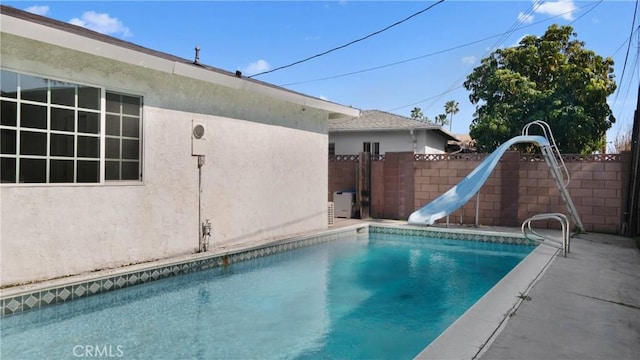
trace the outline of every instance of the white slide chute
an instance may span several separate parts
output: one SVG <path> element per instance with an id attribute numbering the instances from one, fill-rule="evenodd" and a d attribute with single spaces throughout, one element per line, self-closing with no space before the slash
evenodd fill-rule
<path id="1" fill-rule="evenodd" d="M 414 225 L 433 225 L 436 221 L 449 215 L 461 207 L 471 199 L 481 188 L 497 165 L 499 160 L 508 149 L 513 145 L 519 143 L 534 143 L 541 147 L 549 147 L 549 141 L 544 136 L 529 135 L 515 136 L 501 145 L 470 173 L 456 185 L 440 196 L 421 208 L 412 213 L 408 219 L 408 223 Z"/>

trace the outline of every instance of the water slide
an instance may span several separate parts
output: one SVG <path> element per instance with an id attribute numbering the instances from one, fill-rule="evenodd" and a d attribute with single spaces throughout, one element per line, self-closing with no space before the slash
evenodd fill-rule
<path id="1" fill-rule="evenodd" d="M 438 220 L 449 215 L 461 207 L 471 199 L 481 188 L 498 163 L 503 154 L 513 145 L 519 143 L 534 143 L 541 147 L 546 146 L 550 146 L 548 139 L 542 136 L 526 135 L 517 136 L 503 143 L 470 173 L 456 185 L 440 196 L 421 208 L 412 213 L 408 219 L 408 223 L 414 225 L 432 225 Z"/>

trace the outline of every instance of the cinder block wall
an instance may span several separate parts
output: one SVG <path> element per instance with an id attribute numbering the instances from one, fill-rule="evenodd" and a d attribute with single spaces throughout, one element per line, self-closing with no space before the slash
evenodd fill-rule
<path id="1" fill-rule="evenodd" d="M 357 157 L 352 157 L 343 161 L 342 159 L 335 161 L 330 161 L 328 171 L 328 201 L 333 201 L 333 194 L 335 191 L 354 190 L 356 189 L 356 179 L 358 162 L 357 161 Z"/>
<path id="2" fill-rule="evenodd" d="M 384 161 L 373 161 L 371 172 L 371 216 L 375 218 L 406 219 L 411 212 L 423 206 L 451 188 L 478 166 L 486 155 L 480 154 L 460 155 L 448 160 L 446 156 L 424 156 L 428 160 L 415 160 L 412 153 L 386 153 Z M 527 218 L 539 213 L 560 212 L 568 215 L 567 208 L 561 199 L 559 191 L 544 160 L 538 156 L 521 155 L 517 152 L 507 152 L 503 157 L 480 191 L 479 211 L 478 216 L 480 225 L 518 226 Z M 568 155 L 564 157 L 571 179 L 568 190 L 587 231 L 609 233 L 619 233 L 622 225 L 624 197 L 622 189 L 628 176 L 627 172 L 628 154 L 608 154 L 604 155 Z M 329 188 L 331 198 L 333 191 L 356 187 L 355 174 L 358 161 L 339 162 L 331 161 L 329 165 Z M 474 224 L 476 215 L 476 197 L 450 216 L 450 223 Z M 538 226 L 558 227 L 557 223 L 549 222 L 549 224 L 539 223 Z"/>

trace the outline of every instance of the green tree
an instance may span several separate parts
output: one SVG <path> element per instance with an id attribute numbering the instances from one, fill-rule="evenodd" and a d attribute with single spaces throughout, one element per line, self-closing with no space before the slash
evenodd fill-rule
<path id="1" fill-rule="evenodd" d="M 542 37 L 530 35 L 523 38 L 517 46 L 497 50 L 481 61 L 481 65 L 475 68 L 464 83 L 465 88 L 471 92 L 470 101 L 477 106 L 470 129 L 470 136 L 477 141 L 479 150 L 492 151 L 503 142 L 519 134 L 524 125 L 535 120 L 543 120 L 550 125 L 560 151 L 571 153 L 590 153 L 603 148 L 606 140 L 606 132 L 616 120 L 605 99 L 616 90 L 613 72 L 613 61 L 610 57 L 604 58 L 584 48 L 584 43 L 571 37 L 577 37 L 570 26 L 551 25 Z"/>
<path id="2" fill-rule="evenodd" d="M 453 100 L 446 102 L 444 108 L 445 106 L 445 113 L 450 115 L 451 116 L 449 121 L 450 131 L 451 131 L 452 124 L 453 120 L 453 115 L 458 113 L 459 111 L 459 106 L 458 108 L 459 103 Z"/>

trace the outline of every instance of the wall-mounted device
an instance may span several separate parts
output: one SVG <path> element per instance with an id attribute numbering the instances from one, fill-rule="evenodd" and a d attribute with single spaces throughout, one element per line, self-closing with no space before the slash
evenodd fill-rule
<path id="1" fill-rule="evenodd" d="M 192 145 L 192 155 L 196 156 L 197 155 L 206 155 L 206 147 L 207 143 L 206 139 L 207 139 L 206 131 L 204 125 L 198 122 L 192 120 L 192 131 L 191 135 Z"/>

